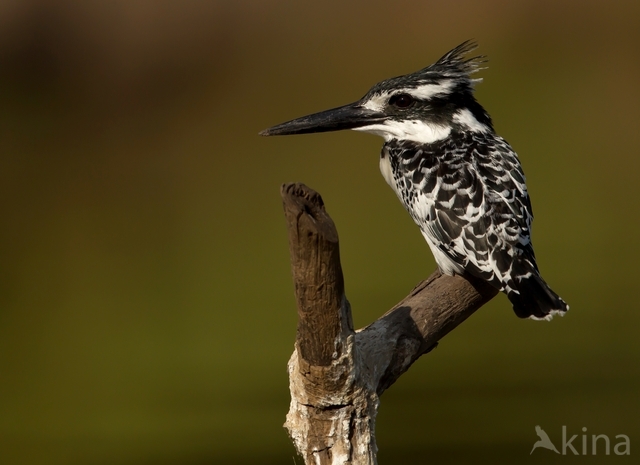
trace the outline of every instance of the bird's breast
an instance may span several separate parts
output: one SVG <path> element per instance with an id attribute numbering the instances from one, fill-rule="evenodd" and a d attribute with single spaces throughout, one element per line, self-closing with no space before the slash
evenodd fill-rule
<path id="1" fill-rule="evenodd" d="M 400 159 L 399 154 L 389 147 L 384 146 L 381 153 L 380 162 L 380 169 L 382 176 L 395 193 L 400 201 L 407 210 L 418 225 L 421 225 L 416 209 L 432 208 L 433 200 L 433 196 L 429 193 L 423 192 L 423 188 L 429 180 L 423 174 L 421 181 L 415 182 L 412 178 L 412 174 L 415 169 L 411 170 L 407 170 Z"/>
<path id="2" fill-rule="evenodd" d="M 381 153 L 380 162 L 380 170 L 383 177 L 390 187 L 396 191 L 396 184 L 394 178 L 389 151 L 385 148 L 383 148 Z"/>

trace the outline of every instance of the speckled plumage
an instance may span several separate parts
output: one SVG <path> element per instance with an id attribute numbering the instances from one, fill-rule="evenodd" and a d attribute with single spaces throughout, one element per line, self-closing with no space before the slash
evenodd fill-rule
<path id="1" fill-rule="evenodd" d="M 387 180 L 421 231 L 432 250 L 442 271 L 448 274 L 460 274 L 467 273 L 487 281 L 510 297 L 519 316 L 547 317 L 545 310 L 539 311 L 522 301 L 518 290 L 523 280 L 534 279 L 544 291 L 544 281 L 540 278 L 530 237 L 533 216 L 524 176 L 516 154 L 505 140 L 495 134 L 454 131 L 450 136 L 439 142 L 427 145 L 406 141 L 391 140 L 383 145 L 381 163 L 389 163 L 392 178 Z M 559 311 L 563 304 L 554 302 Z M 555 301 L 555 293 L 548 296 Z"/>

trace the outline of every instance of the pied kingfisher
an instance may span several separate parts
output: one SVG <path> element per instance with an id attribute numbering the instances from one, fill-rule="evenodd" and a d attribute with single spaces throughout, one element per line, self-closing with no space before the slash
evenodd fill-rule
<path id="1" fill-rule="evenodd" d="M 525 177 L 516 153 L 504 139 L 495 133 L 490 116 L 474 98 L 473 87 L 480 79 L 470 78 L 484 61 L 482 56 L 464 58 L 477 47 L 474 42 L 466 41 L 446 54 L 435 63 L 414 73 L 385 80 L 375 85 L 357 102 L 283 123 L 261 132 L 265 136 L 309 133 L 351 129 L 380 135 L 385 139 L 380 158 L 380 170 L 423 234 L 441 271 L 448 275 L 471 275 L 486 281 L 507 295 L 518 317 L 550 320 L 554 314 L 566 312 L 569 307 L 542 279 L 537 266 L 531 241 L 532 207 L 525 183 Z"/>

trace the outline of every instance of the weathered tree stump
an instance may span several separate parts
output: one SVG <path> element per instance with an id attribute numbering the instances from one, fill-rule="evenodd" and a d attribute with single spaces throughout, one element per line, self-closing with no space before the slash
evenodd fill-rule
<path id="1" fill-rule="evenodd" d="M 294 352 L 288 364 L 290 382 L 291 402 L 285 425 L 299 453 L 308 465 L 344 464 L 363 465 L 376 465 L 375 422 L 381 394 L 397 380 L 419 357 L 434 348 L 439 340 L 497 294 L 496 290 L 486 283 L 469 278 L 446 276 L 437 271 L 415 287 L 408 296 L 376 321 L 361 330 L 354 331 L 350 307 L 345 295 L 344 283 L 339 254 L 338 234 L 333 221 L 325 210 L 321 195 L 302 184 L 284 184 L 281 191 L 288 228 L 291 260 L 299 320 Z"/>

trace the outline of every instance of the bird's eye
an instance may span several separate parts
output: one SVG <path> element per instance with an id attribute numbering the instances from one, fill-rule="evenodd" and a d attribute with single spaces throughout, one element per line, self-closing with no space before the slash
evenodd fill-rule
<path id="1" fill-rule="evenodd" d="M 393 105 L 399 108 L 407 108 L 413 105 L 415 101 L 411 95 L 407 94 L 398 94 L 391 97 L 389 101 L 389 104 Z"/>

